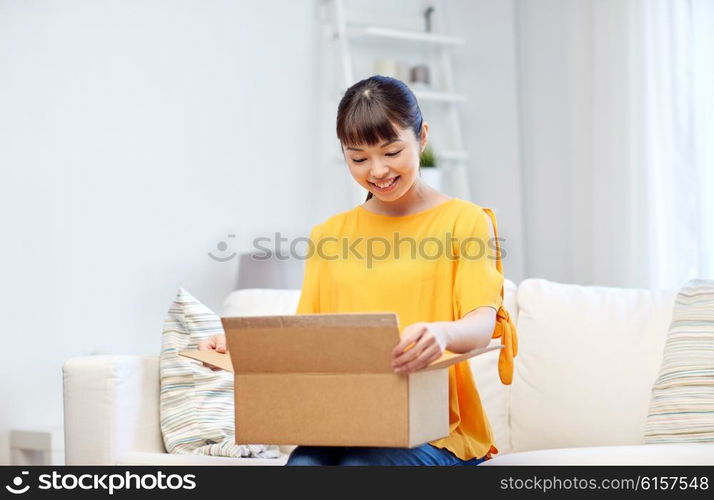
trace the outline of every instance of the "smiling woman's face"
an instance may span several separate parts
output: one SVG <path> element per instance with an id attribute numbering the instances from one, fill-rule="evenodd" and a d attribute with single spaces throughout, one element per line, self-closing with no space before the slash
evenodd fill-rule
<path id="1" fill-rule="evenodd" d="M 421 140 L 417 140 L 412 129 L 403 129 L 394 123 L 395 130 L 400 134 L 396 139 L 369 146 L 365 144 L 357 145 L 343 145 L 343 152 L 352 176 L 361 186 L 368 190 L 376 197 L 386 202 L 396 200 L 406 194 L 417 179 L 420 161 L 420 154 L 426 144 L 428 133 L 428 124 L 423 123 Z"/>

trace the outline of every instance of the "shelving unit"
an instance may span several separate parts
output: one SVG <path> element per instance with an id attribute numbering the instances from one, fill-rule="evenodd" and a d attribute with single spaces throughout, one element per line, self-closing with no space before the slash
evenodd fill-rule
<path id="1" fill-rule="evenodd" d="M 444 135 L 450 139 L 450 144 L 440 144 L 437 153 L 438 159 L 445 178 L 448 194 L 464 199 L 470 199 L 469 179 L 467 169 L 468 154 L 464 149 L 460 113 L 460 105 L 466 101 L 466 97 L 456 92 L 451 59 L 451 49 L 464 45 L 464 39 L 443 33 L 441 26 L 436 26 L 436 32 L 423 32 L 398 29 L 390 27 L 351 22 L 345 18 L 344 0 L 325 0 L 331 6 L 331 33 L 337 44 L 340 62 L 341 80 L 341 88 L 337 89 L 339 96 L 343 95 L 345 90 L 357 81 L 354 76 L 353 57 L 353 46 L 357 41 L 368 39 L 406 44 L 418 49 L 428 47 L 438 51 L 439 67 L 431 69 L 438 71 L 442 81 L 441 89 L 411 88 L 420 103 L 434 103 L 444 109 L 448 132 Z M 368 193 L 354 182 L 355 189 L 354 198 L 357 203 L 363 202 Z M 340 161 L 344 161 L 342 157 L 338 155 Z"/>

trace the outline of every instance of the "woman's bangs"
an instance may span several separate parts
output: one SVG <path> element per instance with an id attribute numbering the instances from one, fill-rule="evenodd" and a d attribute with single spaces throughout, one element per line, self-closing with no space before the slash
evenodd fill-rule
<path id="1" fill-rule="evenodd" d="M 388 115 L 378 106 L 363 106 L 354 110 L 346 116 L 338 135 L 340 139 L 345 146 L 355 146 L 364 145 L 373 146 L 380 143 L 398 138 L 398 133 Z"/>

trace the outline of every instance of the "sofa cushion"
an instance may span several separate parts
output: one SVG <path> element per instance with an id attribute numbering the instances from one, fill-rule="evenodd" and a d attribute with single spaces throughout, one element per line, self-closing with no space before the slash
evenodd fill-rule
<path id="1" fill-rule="evenodd" d="M 687 283 L 677 295 L 671 324 L 665 346 L 659 375 L 653 387 L 645 433 L 645 443 L 714 442 L 714 281 L 695 279 Z"/>
<path id="2" fill-rule="evenodd" d="M 651 445 L 607 446 L 575 448 L 547 449 L 514 453 L 495 457 L 478 465 L 483 466 L 546 465 L 660 465 L 714 465 L 714 444 L 656 444 Z"/>
<path id="3" fill-rule="evenodd" d="M 238 445 L 234 443 L 234 390 L 232 373 L 212 370 L 201 363 L 179 355 L 178 351 L 196 349 L 200 340 L 216 334 L 223 334 L 223 328 L 219 317 L 183 289 L 179 289 L 164 324 L 160 362 L 160 422 L 165 448 L 171 453 L 184 453 L 219 456 L 277 458 L 279 454 L 278 447 L 258 444 Z"/>
<path id="4" fill-rule="evenodd" d="M 527 279 L 519 285 L 518 295 L 519 309 L 517 325 L 519 337 L 519 353 L 516 359 L 514 380 L 511 392 L 511 434 L 513 451 L 570 447 L 642 444 L 652 384 L 657 376 L 676 291 L 656 291 L 561 284 L 539 279 Z"/>

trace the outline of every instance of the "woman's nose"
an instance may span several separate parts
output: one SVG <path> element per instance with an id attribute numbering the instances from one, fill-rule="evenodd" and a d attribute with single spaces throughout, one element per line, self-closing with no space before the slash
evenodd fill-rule
<path id="1" fill-rule="evenodd" d="M 373 164 L 373 165 L 370 171 L 371 176 L 375 179 L 380 179 L 388 174 L 390 168 L 385 164 L 381 163 L 378 161 Z"/>

